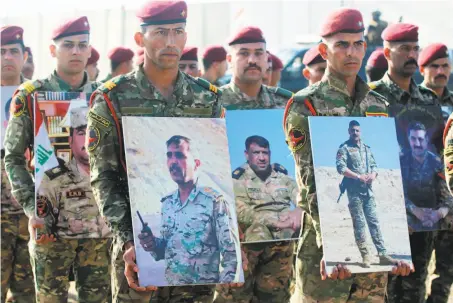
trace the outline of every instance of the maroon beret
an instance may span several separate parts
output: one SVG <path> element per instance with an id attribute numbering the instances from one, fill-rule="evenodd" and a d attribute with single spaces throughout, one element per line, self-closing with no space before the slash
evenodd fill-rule
<path id="1" fill-rule="evenodd" d="M 404 23 L 398 23 L 387 26 L 380 36 L 384 41 L 395 42 L 418 42 L 418 26 L 410 24 Z"/>
<path id="2" fill-rule="evenodd" d="M 262 42 L 266 43 L 266 41 L 263 35 L 263 32 L 257 27 L 252 26 L 248 26 L 241 29 L 229 40 L 228 45 L 230 45 L 248 43 Z"/>
<path id="3" fill-rule="evenodd" d="M 23 46 L 23 30 L 21 27 L 15 26 L 4 26 L 3 28 L 2 26 L 0 30 L 1 34 L 1 45 L 14 44 L 22 44 Z"/>
<path id="4" fill-rule="evenodd" d="M 325 37 L 330 36 L 337 33 L 357 33 L 365 31 L 362 14 L 358 10 L 354 9 L 347 8 L 343 8 L 334 11 L 329 14 L 321 28 L 320 36 Z"/>
<path id="5" fill-rule="evenodd" d="M 372 68 L 384 69 L 387 70 L 388 68 L 388 64 L 387 59 L 386 59 L 384 54 L 384 50 L 380 48 L 373 51 L 367 61 L 366 66 Z"/>
<path id="6" fill-rule="evenodd" d="M 448 50 L 447 46 L 441 43 L 436 43 L 426 46 L 428 47 L 423 48 L 419 55 L 418 61 L 418 65 L 421 66 L 425 66 L 429 64 L 433 61 L 441 58 L 445 58 L 449 57 Z"/>
<path id="7" fill-rule="evenodd" d="M 140 8 L 136 15 L 141 21 L 141 26 L 154 25 L 168 24 L 181 23 L 185 23 L 187 18 L 187 5 L 185 1 L 150 1 Z"/>
<path id="8" fill-rule="evenodd" d="M 89 34 L 90 32 L 90 26 L 88 20 L 86 16 L 82 16 L 77 18 L 68 20 L 61 24 L 56 28 L 53 31 L 52 36 L 52 40 L 56 40 L 65 37 L 84 34 Z"/>
<path id="9" fill-rule="evenodd" d="M 108 58 L 112 61 L 118 63 L 125 62 L 131 60 L 134 56 L 134 52 L 130 49 L 125 47 L 119 46 L 121 47 L 116 47 L 110 50 L 108 54 Z"/>
<path id="10" fill-rule="evenodd" d="M 198 49 L 197 47 L 185 47 L 182 53 L 180 60 L 185 60 L 198 61 L 198 57 L 197 53 Z"/>
<path id="11" fill-rule="evenodd" d="M 270 54 L 272 61 L 272 69 L 273 71 L 283 69 L 283 64 L 281 60 L 276 56 L 274 54 Z"/>
<path id="12" fill-rule="evenodd" d="M 306 51 L 303 58 L 303 64 L 307 66 L 317 63 L 324 62 L 326 61 L 321 55 L 319 52 L 318 47 L 318 45 L 316 45 L 307 51 Z"/>
<path id="13" fill-rule="evenodd" d="M 86 65 L 94 64 L 95 63 L 99 60 L 100 56 L 97 50 L 93 47 L 91 47 L 91 55 L 89 59 L 88 60 Z"/>
<path id="14" fill-rule="evenodd" d="M 29 59 L 30 58 L 34 56 L 33 55 L 30 47 L 26 46 L 25 49 L 25 50 L 28 54 Z"/>
<path id="15" fill-rule="evenodd" d="M 209 62 L 221 62 L 226 60 L 227 53 L 224 47 L 223 47 L 219 45 L 215 45 L 207 48 L 205 50 L 202 57 L 205 60 Z"/>

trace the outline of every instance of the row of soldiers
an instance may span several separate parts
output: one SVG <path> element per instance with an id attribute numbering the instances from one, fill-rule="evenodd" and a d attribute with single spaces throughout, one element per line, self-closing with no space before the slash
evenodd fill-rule
<path id="1" fill-rule="evenodd" d="M 414 233 L 410 235 L 414 269 L 402 262 L 396 263 L 391 273 L 351 274 L 345 266 L 335 266 L 332 272 L 326 272 L 325 268 L 308 127 L 308 116 L 319 115 L 363 116 L 387 115 L 388 106 L 394 104 L 453 105 L 452 95 L 446 88 L 451 66 L 445 45 L 435 44 L 424 48 L 419 57 L 418 27 L 410 24 L 397 24 L 387 27 L 382 34 L 384 45 L 382 52 L 373 62 L 388 62 L 388 67 L 381 80 L 367 84 L 357 76 L 366 50 L 362 14 L 354 9 L 335 10 L 324 21 L 321 32 L 322 42 L 304 57 L 305 68 L 303 74 L 311 85 L 294 95 L 283 89 L 262 84 L 269 67 L 265 36 L 258 27 L 243 27 L 231 37 L 226 58 L 232 70 L 232 82 L 219 88 L 200 78 L 195 78 L 180 69 L 187 36 L 185 29 L 188 11 L 185 1 L 153 1 L 144 5 L 137 13 L 141 28 L 133 37 L 143 52 L 143 63 L 129 73 L 112 78 L 103 84 L 90 81 L 86 68 L 90 54 L 90 28 L 86 16 L 70 20 L 54 29 L 50 51 L 57 62 L 55 70 L 48 78 L 24 82 L 20 65 L 13 66 L 15 61 L 22 62 L 26 59 L 21 31 L 2 30 L 2 85 L 21 85 L 14 95 L 5 140 L 5 165 L 13 196 L 4 204 L 2 195 L 2 297 L 9 286 L 15 302 L 48 302 L 66 302 L 68 294 L 68 273 L 74 266 L 79 302 L 103 302 L 111 300 L 117 302 L 290 302 L 423 302 L 428 264 L 434 244 L 436 248 L 436 271 L 440 276 L 433 281 L 428 302 L 447 302 L 453 278 L 451 249 L 452 231 Z M 138 282 L 122 135 L 121 116 L 126 115 L 185 117 L 223 117 L 229 109 L 285 108 L 284 123 L 285 139 L 295 159 L 299 192 L 297 204 L 304 212 L 302 221 L 297 215 L 288 219 L 292 226 L 301 226 L 301 239 L 298 243 L 294 294 L 290 292 L 295 243 L 288 241 L 265 244 L 243 244 L 245 283 L 213 286 L 206 285 L 175 287 L 139 287 Z M 77 126 L 86 125 L 86 147 L 89 157 L 89 173 L 81 174 L 85 180 L 90 180 L 91 201 L 107 224 L 113 236 L 112 246 L 108 236 L 93 238 L 66 237 L 64 232 L 34 238 L 36 228 L 43 227 L 44 222 L 36 217 L 34 183 L 26 164 L 25 151 L 33 146 L 33 111 L 27 105 L 32 104 L 35 91 L 68 91 L 93 92 L 89 113 Z M 425 78 L 424 84 L 417 86 L 411 77 L 419 66 Z M 453 171 L 450 164 L 447 168 L 447 180 Z M 29 255 L 26 248 L 30 234 L 31 238 Z M 4 77 L 14 79 L 14 83 L 3 81 Z M 58 170 L 50 176 L 62 175 Z"/>

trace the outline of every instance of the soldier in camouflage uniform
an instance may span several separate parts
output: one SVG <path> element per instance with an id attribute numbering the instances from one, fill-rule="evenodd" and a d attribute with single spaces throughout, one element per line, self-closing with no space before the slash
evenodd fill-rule
<path id="1" fill-rule="evenodd" d="M 105 302 L 110 294 L 110 285 L 109 254 L 111 233 L 104 220 L 100 215 L 90 185 L 88 156 L 84 145 L 87 122 L 88 107 L 72 109 L 70 115 L 70 132 L 69 143 L 74 157 L 68 164 L 59 159 L 59 166 L 46 172 L 37 191 L 37 199 L 38 217 L 44 218 L 47 234 L 53 233 L 58 240 L 47 245 L 33 245 L 33 256 L 39 302 L 66 302 L 68 298 L 69 281 L 66 277 L 73 263 L 79 302 Z"/>
<path id="2" fill-rule="evenodd" d="M 303 223 L 298 250 L 296 290 L 292 298 L 292 302 L 328 302 L 332 303 L 347 302 L 383 302 L 387 280 L 387 273 L 382 272 L 351 275 L 348 269 L 341 265 L 334 267 L 331 273 L 326 273 L 323 251 L 314 175 L 307 116 L 387 116 L 387 102 L 382 96 L 370 90 L 366 83 L 357 76 L 365 51 L 363 20 L 359 11 L 352 9 L 339 9 L 331 13 L 322 27 L 323 42 L 319 45 L 320 53 L 327 61 L 327 70 L 321 81 L 300 91 L 289 102 L 284 113 L 284 129 L 287 142 L 295 160 L 297 180 L 300 191 L 298 197 L 298 204 L 305 212 L 304 218 L 299 224 Z M 393 274 L 407 275 L 410 270 L 407 264 L 400 262 L 392 270 Z"/>
<path id="3" fill-rule="evenodd" d="M 4 165 L 4 160 L 3 137 L 2 135 L 1 150 L 1 294 L 0 301 L 5 302 L 8 290 L 12 291 L 11 292 L 10 302 L 27 303 L 35 301 L 35 293 L 33 285 L 33 276 L 27 244 L 29 240 L 28 225 L 28 218 L 26 217 L 22 208 L 11 195 L 11 187 L 7 177 Z M 9 67 L 2 68 L 1 79 L 1 86 L 17 86 L 23 83 L 25 79 L 21 73 L 22 68 L 27 58 L 23 41 L 23 29 L 16 26 L 5 26 L 0 29 L 2 58 L 2 65 L 9 65 Z M 2 104 L 2 106 L 7 106 L 7 104 Z"/>
<path id="4" fill-rule="evenodd" d="M 381 80 L 369 84 L 370 88 L 376 92 L 384 96 L 391 105 L 401 104 L 404 105 L 437 105 L 440 103 L 434 93 L 430 90 L 417 85 L 412 77 L 418 66 L 417 61 L 419 53 L 418 34 L 418 27 L 412 24 L 399 23 L 388 26 L 382 33 L 382 37 L 384 41 L 384 54 L 387 59 L 389 68 L 387 72 Z M 415 272 L 406 277 L 393 277 L 389 278 L 388 295 L 389 302 L 418 302 L 424 298 L 427 269 L 431 255 L 434 235 L 433 232 L 420 232 L 410 234 L 411 253 L 415 270 Z"/>
<path id="5" fill-rule="evenodd" d="M 246 139 L 245 146 L 245 151 L 247 162 L 233 171 L 233 178 L 239 224 L 244 233 L 245 237 L 244 242 L 262 242 L 271 240 L 286 239 L 293 238 L 294 230 L 290 228 L 280 229 L 275 226 L 281 216 L 290 211 L 296 200 L 297 190 L 297 186 L 294 180 L 288 176 L 287 170 L 277 163 L 270 165 L 270 148 L 268 140 L 260 136 L 251 136 Z"/>
<path id="6" fill-rule="evenodd" d="M 228 203 L 223 196 L 211 188 L 198 184 L 197 173 L 201 163 L 194 153 L 195 148 L 188 137 L 174 136 L 167 141 L 167 164 L 171 177 L 178 185 L 178 190 L 167 196 L 162 198 L 161 237 L 155 237 L 151 234 L 143 233 L 139 234 L 140 242 L 145 251 L 149 251 L 156 262 L 164 258 L 166 262 L 166 278 L 169 285 L 198 284 L 231 283 L 235 281 L 237 262 L 236 256 L 235 231 L 231 229 L 237 224 L 229 217 Z M 181 246 L 182 241 L 186 244 Z M 218 265 L 222 267 L 221 272 Z"/>
<path id="7" fill-rule="evenodd" d="M 233 69 L 233 73 L 231 83 L 222 87 L 222 98 L 227 109 L 252 109 L 281 108 L 285 106 L 287 99 L 291 97 L 292 93 L 280 88 L 271 88 L 262 84 L 262 78 L 267 66 L 266 44 L 261 29 L 254 27 L 245 27 L 235 34 L 229 42 L 231 52 L 226 56 Z M 242 249 L 248 260 L 248 269 L 244 272 L 245 284 L 239 288 L 227 285 L 219 285 L 216 290 L 215 302 L 249 302 L 259 300 L 263 302 L 284 302 L 289 300 L 289 290 L 293 256 L 293 241 L 253 244 L 242 244 Z M 236 210 L 240 213 L 239 203 Z"/>
<path id="8" fill-rule="evenodd" d="M 12 114 L 7 127 L 5 139 L 5 165 L 7 174 L 11 182 L 12 194 L 22 207 L 29 220 L 29 227 L 34 235 L 35 226 L 41 226 L 42 222 L 35 217 L 35 198 L 34 183 L 32 177 L 27 169 L 24 153 L 26 149 L 33 150 L 34 132 L 34 113 L 33 109 L 34 101 L 34 93 L 38 91 L 74 91 L 90 93 L 100 84 L 88 81 L 88 76 L 84 69 L 90 55 L 89 36 L 89 25 L 86 17 L 80 17 L 66 22 L 55 29 L 53 33 L 53 43 L 51 47 L 51 53 L 57 60 L 57 68 L 48 78 L 24 82 L 13 95 L 11 110 Z M 39 239 L 33 239 L 30 243 L 34 248 L 36 244 L 47 240 L 47 236 L 43 236 Z"/>
<path id="9" fill-rule="evenodd" d="M 398 262 L 388 256 L 385 247 L 376 210 L 376 205 L 372 188 L 372 182 L 377 178 L 377 165 L 373 155 L 369 146 L 364 143 L 360 137 L 360 125 L 356 120 L 352 120 L 349 124 L 349 129 L 350 139 L 342 144 L 339 148 L 336 158 L 336 165 L 338 173 L 344 176 L 344 184 L 348 193 L 349 204 L 348 205 L 353 223 L 355 240 L 363 259 L 362 267 L 369 268 L 371 263 L 370 254 L 367 244 L 366 227 L 367 223 L 374 244 L 378 253 L 381 264 L 391 265 Z"/>
<path id="10" fill-rule="evenodd" d="M 226 60 L 227 53 L 224 47 L 220 45 L 213 45 L 207 47 L 204 51 L 203 56 L 202 54 L 203 73 L 202 77 L 217 86 L 220 86 L 219 80 L 224 76 L 227 70 L 228 66 Z"/>
<path id="11" fill-rule="evenodd" d="M 101 213 L 105 218 L 114 234 L 112 257 L 114 274 L 112 276 L 113 302 L 154 302 L 211 302 L 214 292 L 214 286 L 161 287 L 156 291 L 155 287 L 138 287 L 135 269 L 135 254 L 123 143 L 121 116 L 191 117 L 223 117 L 220 95 L 216 87 L 204 80 L 191 77 L 178 70 L 178 62 L 187 38 L 185 27 L 188 7 L 184 1 L 171 1 L 165 2 L 153 1 L 145 4 L 137 14 L 141 21 L 142 32 L 135 33 L 135 38 L 139 46 L 145 48 L 144 64 L 140 65 L 137 70 L 126 75 L 115 78 L 98 89 L 91 98 L 91 108 L 88 119 L 88 130 L 87 143 L 90 156 L 91 180 L 93 191 Z"/>
<path id="12" fill-rule="evenodd" d="M 434 243 L 436 266 L 435 273 L 437 276 L 431 281 L 431 292 L 427 299 L 427 303 L 447 303 L 450 295 L 450 291 L 453 281 L 453 255 L 451 252 L 453 245 L 453 227 L 451 223 L 453 216 L 451 210 L 443 222 L 444 223 L 440 228 L 449 230 L 441 230 L 436 232 Z M 448 55 L 448 50 L 446 45 L 440 43 L 437 43 L 426 46 L 421 52 L 418 61 L 422 75 L 424 76 L 424 81 L 421 85 L 434 91 L 438 97 L 440 105 L 445 106 L 453 106 L 453 93 L 449 91 L 446 85 L 449 79 L 451 71 L 451 60 Z M 445 151 L 444 156 L 445 166 L 451 165 L 451 148 L 448 148 L 450 144 L 447 139 L 444 143 Z M 451 192 L 451 186 L 449 183 L 451 176 L 451 170 L 447 170 L 446 176 L 448 185 Z M 438 166 L 443 170 L 443 165 Z"/>

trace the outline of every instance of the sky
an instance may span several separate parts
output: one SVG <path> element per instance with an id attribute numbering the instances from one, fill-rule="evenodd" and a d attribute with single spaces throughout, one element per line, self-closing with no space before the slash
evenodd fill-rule
<path id="1" fill-rule="evenodd" d="M 397 140 L 395 123 L 394 118 L 370 117 L 309 117 L 311 142 L 314 156 L 314 166 L 319 166 L 336 167 L 336 155 L 340 145 L 349 139 L 348 129 L 350 120 L 355 120 L 359 122 L 361 126 L 361 137 L 364 143 L 370 146 L 372 152 L 375 158 L 378 168 L 391 169 L 400 169 L 399 156 L 399 148 Z"/>
<path id="2" fill-rule="evenodd" d="M 265 110 L 236 110 L 228 111 L 226 117 L 228 142 L 230 153 L 230 159 L 232 171 L 246 162 L 244 154 L 245 146 L 245 140 L 250 136 L 255 135 L 259 135 L 265 138 L 270 142 L 271 156 L 271 162 L 283 165 L 288 171 L 289 175 L 295 178 L 295 167 L 293 158 L 284 139 L 283 125 L 282 122 L 284 109 L 267 109 Z"/>

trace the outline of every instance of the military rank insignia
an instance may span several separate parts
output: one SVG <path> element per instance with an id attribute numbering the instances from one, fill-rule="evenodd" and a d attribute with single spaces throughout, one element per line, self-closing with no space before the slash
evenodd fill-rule
<path id="1" fill-rule="evenodd" d="M 13 116 L 18 117 L 22 115 L 25 111 L 25 107 L 26 107 L 25 103 L 25 99 L 22 95 L 18 95 L 15 99 L 14 97 L 14 102 L 11 102 L 11 105 L 10 110 L 13 115 Z"/>
<path id="2" fill-rule="evenodd" d="M 305 130 L 297 128 L 292 128 L 289 133 L 289 142 L 288 142 L 290 149 L 294 152 L 302 148 L 306 143 L 307 139 Z"/>
<path id="3" fill-rule="evenodd" d="M 89 130 L 89 134 L 87 138 L 87 143 L 86 145 L 89 152 L 90 150 L 90 152 L 95 150 L 99 143 L 100 137 L 100 133 L 98 128 L 94 126 L 90 126 Z"/>

